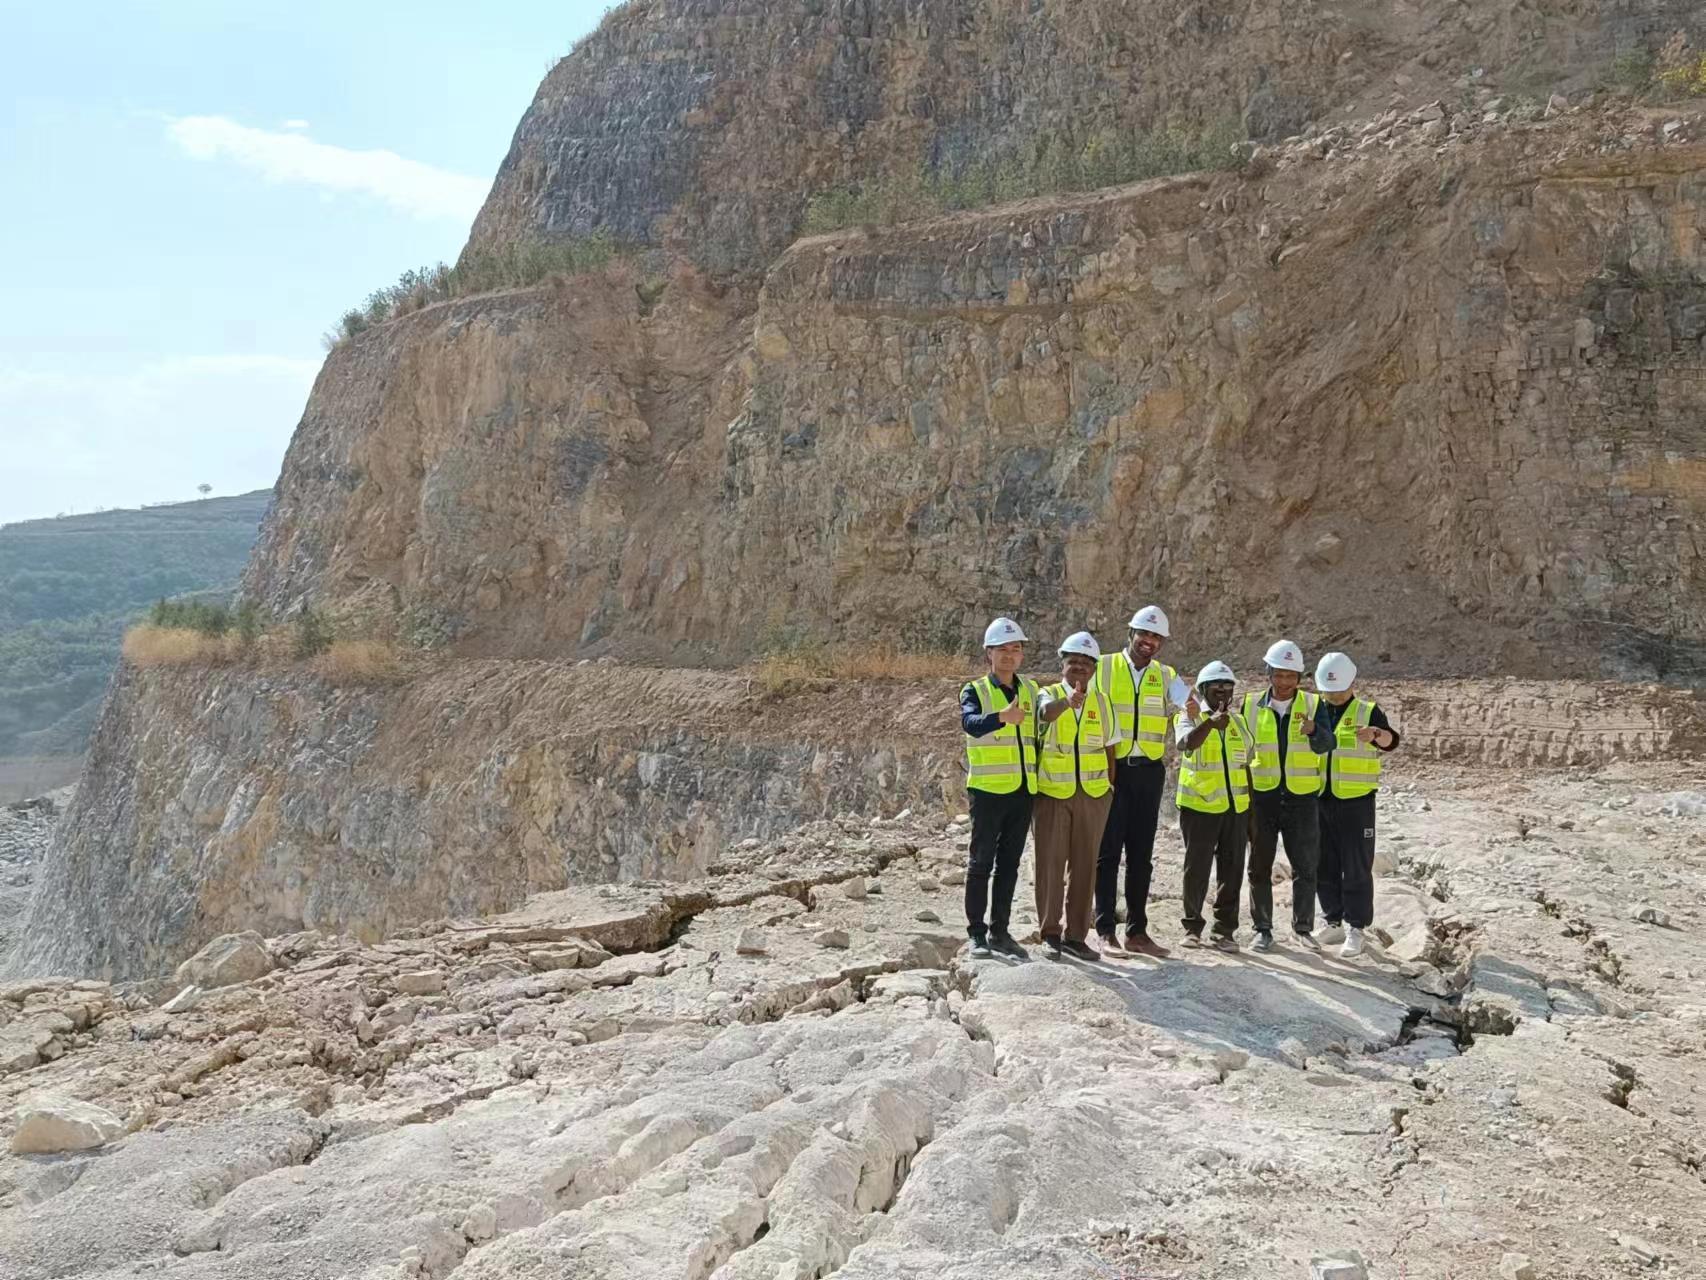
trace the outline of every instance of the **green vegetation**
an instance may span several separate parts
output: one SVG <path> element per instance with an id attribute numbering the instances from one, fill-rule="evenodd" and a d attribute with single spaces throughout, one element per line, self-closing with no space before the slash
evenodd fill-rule
<path id="1" fill-rule="evenodd" d="M 212 609 L 205 596 L 231 593 L 254 540 L 271 493 L 265 489 L 243 496 L 0 525 L 0 756 L 80 754 L 119 652 L 124 629 L 147 613 L 152 603 L 165 597 L 204 594 L 204 600 L 179 601 L 183 608 Z"/>
<path id="2" fill-rule="evenodd" d="M 1056 135 L 1025 152 L 969 166 L 953 173 L 922 173 L 877 179 L 821 192 L 809 199 L 802 229 L 810 235 L 857 225 L 889 225 L 946 211 L 968 209 L 1041 195 L 1090 190 L 1180 173 L 1239 168 L 1245 160 L 1237 144 L 1245 138 L 1240 123 L 1229 119 L 1197 132 L 1171 129 L 1130 133 L 1100 132 L 1082 143 Z"/>
<path id="3" fill-rule="evenodd" d="M 1655 78 L 1655 61 L 1652 54 L 1644 48 L 1637 47 L 1618 54 L 1601 75 L 1600 82 L 1602 88 L 1638 94 L 1650 88 Z"/>
<path id="4" fill-rule="evenodd" d="M 1598 84 L 1601 89 L 1628 94 L 1638 99 L 1656 102 L 1706 96 L 1706 55 L 1691 47 L 1685 33 L 1677 32 L 1670 37 L 1656 53 L 1639 46 L 1622 51 L 1599 73 Z"/>
<path id="5" fill-rule="evenodd" d="M 331 648 L 335 637 L 332 623 L 323 613 L 304 605 L 295 616 L 293 623 L 293 651 L 297 658 L 308 658 L 321 654 Z"/>
<path id="6" fill-rule="evenodd" d="M 454 266 L 443 263 L 403 272 L 396 283 L 374 291 L 361 306 L 346 312 L 324 341 L 328 350 L 376 325 L 439 302 L 485 292 L 531 286 L 554 276 L 567 277 L 598 270 L 620 255 L 621 249 L 607 234 L 597 233 L 560 242 L 516 244 L 499 248 L 469 250 Z"/>
<path id="7" fill-rule="evenodd" d="M 151 625 L 164 628 L 182 628 L 192 630 L 206 636 L 222 636 L 233 629 L 234 612 L 225 602 L 191 598 L 157 601 L 149 613 L 148 620 Z"/>

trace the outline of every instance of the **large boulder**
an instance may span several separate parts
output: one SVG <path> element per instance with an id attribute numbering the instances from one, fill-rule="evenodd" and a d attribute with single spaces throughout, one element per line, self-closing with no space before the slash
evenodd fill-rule
<path id="1" fill-rule="evenodd" d="M 273 964 L 260 935 L 252 930 L 241 933 L 222 935 L 210 941 L 194 955 L 179 966 L 175 975 L 179 984 L 211 989 L 253 980 L 269 972 Z"/>
<path id="2" fill-rule="evenodd" d="M 105 1109 L 90 1103 L 62 1097 L 44 1095 L 26 1102 L 20 1109 L 20 1123 L 11 1140 L 10 1149 L 14 1154 L 51 1154 L 92 1149 L 123 1135 L 126 1126 L 122 1120 Z"/>

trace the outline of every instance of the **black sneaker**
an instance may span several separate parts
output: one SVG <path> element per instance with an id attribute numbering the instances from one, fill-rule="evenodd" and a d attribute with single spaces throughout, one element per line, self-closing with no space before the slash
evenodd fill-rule
<path id="1" fill-rule="evenodd" d="M 975 958 L 990 958 L 992 954 L 991 948 L 987 937 L 983 935 L 973 935 L 970 940 L 970 957 Z"/>
<path id="2" fill-rule="evenodd" d="M 1028 952 L 1010 933 L 1000 932 L 992 935 L 990 941 L 990 949 L 996 954 L 1003 955 L 1018 959 L 1028 959 Z"/>
<path id="3" fill-rule="evenodd" d="M 1267 930 L 1260 930 L 1257 934 L 1251 949 L 1257 952 L 1270 952 L 1274 950 L 1275 944 L 1272 932 Z"/>
<path id="4" fill-rule="evenodd" d="M 1233 936 L 1224 934 L 1214 934 L 1210 945 L 1217 951 L 1233 953 L 1240 951 L 1239 944 Z"/>
<path id="5" fill-rule="evenodd" d="M 1081 941 L 1066 940 L 1061 943 L 1061 950 L 1067 955 L 1080 960 L 1093 962 L 1101 960 L 1100 954 Z"/>
<path id="6" fill-rule="evenodd" d="M 1317 951 L 1321 951 L 1321 944 L 1315 937 L 1312 931 L 1302 930 L 1294 930 L 1294 935 L 1298 943 L 1307 948 Z"/>
<path id="7" fill-rule="evenodd" d="M 1060 958 L 1063 949 L 1062 940 L 1056 936 L 1044 936 L 1043 941 L 1052 958 Z"/>

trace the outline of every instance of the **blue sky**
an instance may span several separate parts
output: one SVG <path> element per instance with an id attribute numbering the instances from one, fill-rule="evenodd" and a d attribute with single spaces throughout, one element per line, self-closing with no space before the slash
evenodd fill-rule
<path id="1" fill-rule="evenodd" d="M 543 73 L 603 15 L 605 0 L 373 3 L 103 0 L 94 6 L 0 0 L 0 242 L 9 250 L 0 292 L 0 521 L 194 497 L 199 482 L 228 494 L 271 484 L 322 357 L 321 336 L 345 309 L 407 268 L 454 257 Z"/>

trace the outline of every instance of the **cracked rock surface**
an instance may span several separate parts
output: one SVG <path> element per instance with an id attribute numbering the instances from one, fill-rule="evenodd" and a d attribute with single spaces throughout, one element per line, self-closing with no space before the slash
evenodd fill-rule
<path id="1" fill-rule="evenodd" d="M 175 1004 L 177 981 L 125 986 L 51 979 L 0 986 L 0 1039 L 30 1047 L 0 1065 L 0 1134 L 9 1138 L 24 1101 L 47 1093 L 87 1101 L 123 1118 L 125 1132 L 92 1152 L 0 1157 L 0 1228 L 7 1280 L 67 1277 L 663 1277 L 1305 1276 L 1312 1260 L 1355 1251 L 1371 1276 L 1493 1274 L 1514 1254 L 1541 1276 L 1700 1275 L 1706 1200 L 1698 1098 L 1706 1077 L 1706 948 L 1698 937 L 1706 875 L 1706 800 L 1682 762 L 1485 773 L 1438 763 L 1400 767 L 1383 802 L 1377 932 L 1361 960 L 1298 950 L 1099 961 L 970 961 L 961 950 L 959 893 L 941 877 L 961 863 L 967 833 L 957 820 L 835 820 L 724 852 L 698 880 L 569 889 L 484 920 L 439 920 L 376 944 L 310 933 L 265 939 L 270 971 Z M 1163 829 L 1156 893 L 1177 891 L 1177 838 Z M 1162 941 L 1177 941 L 1178 901 L 1160 895 L 1151 908 Z M 1034 925 L 1022 881 L 1016 926 Z"/>

